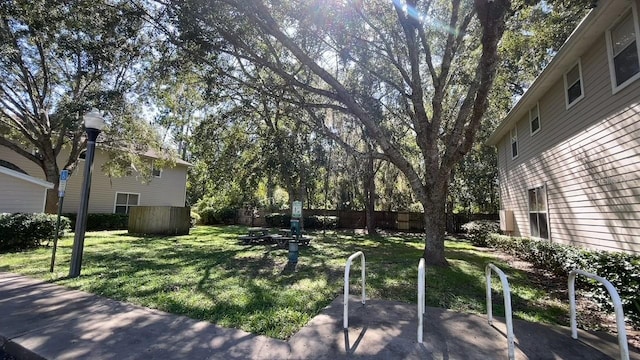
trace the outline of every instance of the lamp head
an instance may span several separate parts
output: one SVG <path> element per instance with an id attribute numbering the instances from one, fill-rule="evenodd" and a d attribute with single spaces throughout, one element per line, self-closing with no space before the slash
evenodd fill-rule
<path id="1" fill-rule="evenodd" d="M 85 128 L 88 129 L 94 129 L 100 131 L 104 128 L 105 124 L 104 119 L 100 113 L 97 109 L 92 109 L 91 111 L 83 116 Z"/>

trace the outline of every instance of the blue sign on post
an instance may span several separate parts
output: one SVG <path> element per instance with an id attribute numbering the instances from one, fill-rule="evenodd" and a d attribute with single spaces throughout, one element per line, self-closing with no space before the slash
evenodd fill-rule
<path id="1" fill-rule="evenodd" d="M 59 197 L 64 197 L 68 178 L 70 174 L 68 170 L 67 171 L 66 169 L 61 171 L 60 175 L 59 188 L 58 187 L 59 193 Z"/>

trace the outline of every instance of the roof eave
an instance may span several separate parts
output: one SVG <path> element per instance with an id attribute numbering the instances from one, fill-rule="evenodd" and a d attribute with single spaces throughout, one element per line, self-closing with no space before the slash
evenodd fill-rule
<path id="1" fill-rule="evenodd" d="M 547 91 L 570 67 L 574 65 L 579 57 L 594 40 L 594 36 L 600 36 L 614 21 L 619 14 L 630 6 L 629 1 L 613 0 L 601 0 L 596 7 L 587 14 L 565 42 L 553 59 L 509 112 L 487 140 L 486 144 L 494 146 L 507 134 L 517 120 L 524 116 L 529 109 L 534 106 L 543 93 Z"/>
<path id="2" fill-rule="evenodd" d="M 24 174 L 17 171 L 6 168 L 7 167 L 0 166 L 0 173 L 1 173 L 23 180 L 28 182 L 34 184 L 41 186 L 47 189 L 54 189 L 54 184 L 41 179 L 36 178 L 29 175 Z"/>

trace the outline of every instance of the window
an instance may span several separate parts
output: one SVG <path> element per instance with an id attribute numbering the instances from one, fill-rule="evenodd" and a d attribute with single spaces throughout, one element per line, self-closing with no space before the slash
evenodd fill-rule
<path id="1" fill-rule="evenodd" d="M 114 210 L 114 213 L 123 214 L 128 214 L 131 207 L 139 205 L 139 194 L 133 193 L 123 193 L 117 192 L 116 195 Z"/>
<path id="2" fill-rule="evenodd" d="M 566 104 L 566 108 L 569 109 L 573 105 L 584 97 L 583 84 L 582 78 L 581 65 L 579 60 L 568 72 L 564 74 L 565 92 Z"/>
<path id="3" fill-rule="evenodd" d="M 529 111 L 530 129 L 531 135 L 533 135 L 537 133 L 540 129 L 539 105 L 537 104 Z"/>
<path id="4" fill-rule="evenodd" d="M 517 128 L 515 127 L 511 130 L 510 134 L 511 142 L 511 147 L 512 159 L 515 159 L 518 155 L 518 145 L 517 132 Z"/>
<path id="5" fill-rule="evenodd" d="M 546 239 L 549 239 L 548 220 L 547 200 L 546 191 L 546 185 L 528 190 L 530 226 L 530 231 L 531 237 Z"/>
<path id="6" fill-rule="evenodd" d="M 638 51 L 637 41 L 638 37 L 637 12 L 634 4 L 631 10 L 621 18 L 621 20 L 609 29 L 606 34 L 608 49 L 609 62 L 613 93 L 615 93 L 625 87 L 640 76 L 640 54 Z"/>
<path id="7" fill-rule="evenodd" d="M 156 167 L 154 162 L 152 162 L 152 176 L 156 178 L 161 178 L 162 170 L 162 169 Z"/>

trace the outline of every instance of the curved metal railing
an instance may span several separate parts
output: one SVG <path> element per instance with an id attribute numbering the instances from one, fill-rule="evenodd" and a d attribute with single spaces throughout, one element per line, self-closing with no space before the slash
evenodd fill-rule
<path id="1" fill-rule="evenodd" d="M 604 285 L 611 296 L 614 307 L 616 318 L 618 336 L 618 340 L 620 351 L 620 360 L 629 360 L 629 354 L 623 310 L 620 297 L 617 291 L 611 283 L 606 279 L 579 269 L 570 270 L 568 281 L 570 306 L 570 319 L 572 335 L 573 340 L 578 338 L 577 329 L 576 311 L 575 292 L 575 279 L 577 274 L 579 274 L 598 281 Z"/>
<path id="2" fill-rule="evenodd" d="M 425 286 L 426 288 L 425 279 L 425 259 L 421 258 L 419 262 L 418 269 L 418 300 L 417 298 L 418 324 L 417 337 L 418 343 L 423 343 L 423 327 L 425 308 Z"/>
<path id="3" fill-rule="evenodd" d="M 508 353 L 509 359 L 515 359 L 515 351 L 513 327 L 510 288 L 506 275 L 497 267 L 492 264 L 488 264 L 485 269 L 486 279 L 486 290 L 488 321 L 491 326 L 493 323 L 491 293 L 491 270 L 495 271 L 499 276 L 502 283 L 504 300 L 506 325 L 507 329 Z"/>
<path id="4" fill-rule="evenodd" d="M 343 301 L 344 305 L 343 324 L 344 329 L 348 329 L 348 317 L 349 295 L 349 280 L 350 268 L 353 260 L 359 256 L 361 256 L 362 295 L 362 304 L 365 304 L 365 268 L 366 264 L 365 257 L 362 251 L 358 251 L 350 256 L 347 260 L 345 267 L 344 282 L 344 297 Z"/>

